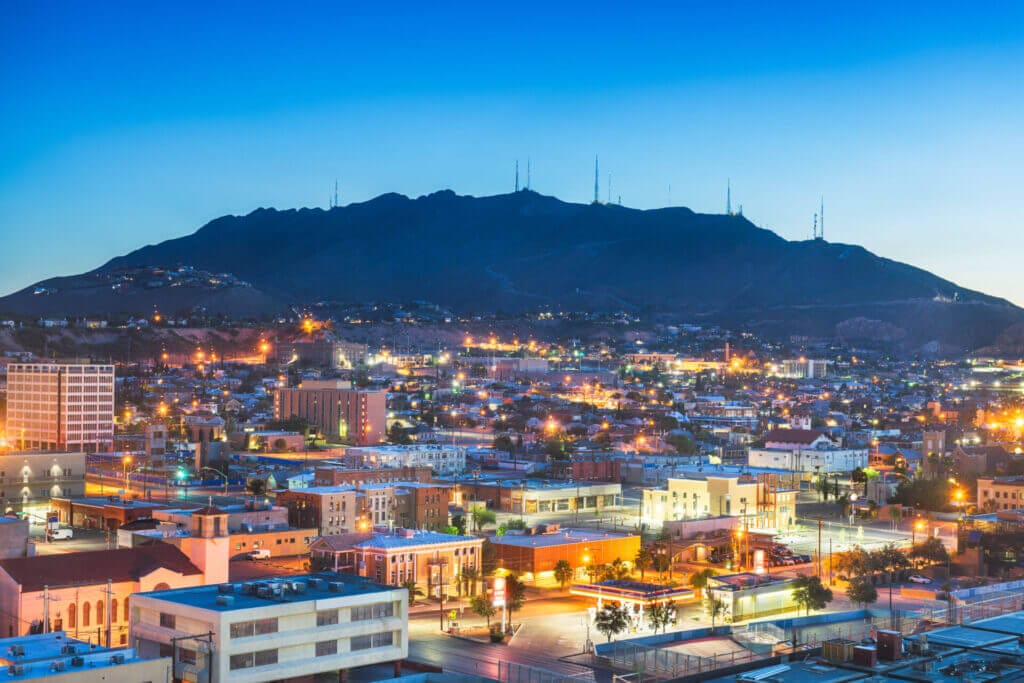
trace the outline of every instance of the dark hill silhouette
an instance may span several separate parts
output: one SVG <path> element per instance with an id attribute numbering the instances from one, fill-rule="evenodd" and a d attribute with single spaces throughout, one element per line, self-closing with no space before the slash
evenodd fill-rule
<path id="1" fill-rule="evenodd" d="M 461 311 L 523 311 L 548 306 L 571 310 L 630 310 L 755 327 L 769 332 L 894 338 L 911 346 L 935 340 L 947 346 L 973 348 L 992 343 L 1006 327 L 1024 321 L 1022 311 L 1004 300 L 971 291 L 918 268 L 876 256 L 861 247 L 818 240 L 788 241 L 740 216 L 699 214 L 685 208 L 638 210 L 615 205 L 573 204 L 530 191 L 479 198 L 442 191 L 414 199 L 393 193 L 335 209 L 258 210 L 246 215 L 216 218 L 191 235 L 138 249 L 82 276 L 49 280 L 0 300 L 0 311 L 37 314 L 150 311 L 154 303 L 167 308 L 190 299 L 213 310 L 250 314 L 321 300 L 430 301 Z M 210 291 L 187 287 L 115 292 L 105 285 L 111 274 L 141 267 L 171 267 L 181 264 L 212 273 L 228 273 L 251 286 Z M 45 296 L 32 294 L 40 286 L 58 290 Z"/>

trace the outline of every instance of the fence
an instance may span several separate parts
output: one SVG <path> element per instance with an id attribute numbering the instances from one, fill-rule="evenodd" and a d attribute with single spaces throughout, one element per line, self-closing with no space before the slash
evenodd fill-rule
<path id="1" fill-rule="evenodd" d="M 770 654 L 760 654 L 750 651 L 739 650 L 707 657 L 687 654 L 665 649 L 624 642 L 615 642 L 604 657 L 612 666 L 650 676 L 657 680 L 664 679 L 668 680 L 685 676 L 712 673 L 716 670 L 755 662 L 769 658 Z"/>
<path id="2" fill-rule="evenodd" d="M 514 662 L 499 661 L 497 679 L 499 683 L 592 683 L 596 680 L 593 671 L 583 671 L 577 674 L 567 674 L 550 671 Z"/>

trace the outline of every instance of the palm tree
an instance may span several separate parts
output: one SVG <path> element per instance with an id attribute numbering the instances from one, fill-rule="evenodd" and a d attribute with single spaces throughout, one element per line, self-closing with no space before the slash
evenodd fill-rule
<path id="1" fill-rule="evenodd" d="M 634 565 L 640 572 L 642 582 L 645 578 L 645 572 L 651 565 L 653 561 L 653 555 L 649 549 L 641 547 L 638 551 L 634 559 Z"/>
<path id="2" fill-rule="evenodd" d="M 471 596 L 476 596 L 477 582 L 479 578 L 479 570 L 471 566 L 465 566 L 460 573 L 459 589 L 460 597 L 464 589 L 467 594 Z"/>
<path id="3" fill-rule="evenodd" d="M 568 561 L 563 559 L 557 562 L 554 568 L 554 575 L 563 590 L 572 578 L 574 573 L 573 569 Z"/>
<path id="4" fill-rule="evenodd" d="M 701 591 L 705 598 L 709 598 L 708 584 L 709 586 L 709 579 L 715 576 L 716 572 L 710 568 L 706 568 L 693 573 L 690 578 L 690 585 L 695 589 Z"/>
<path id="5" fill-rule="evenodd" d="M 412 605 L 417 597 L 424 597 L 424 592 L 418 585 L 414 579 L 409 579 L 401 585 L 406 588 L 409 594 L 409 604 Z"/>

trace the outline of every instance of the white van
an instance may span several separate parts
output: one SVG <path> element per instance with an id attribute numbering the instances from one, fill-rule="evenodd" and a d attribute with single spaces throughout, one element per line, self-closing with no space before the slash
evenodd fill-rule
<path id="1" fill-rule="evenodd" d="M 249 552 L 247 557 L 251 560 L 255 560 L 270 559 L 271 555 L 270 550 L 265 548 L 263 549 L 257 549 Z"/>
<path id="2" fill-rule="evenodd" d="M 73 538 L 73 530 L 70 528 L 59 528 L 50 531 L 50 540 L 67 540 Z"/>

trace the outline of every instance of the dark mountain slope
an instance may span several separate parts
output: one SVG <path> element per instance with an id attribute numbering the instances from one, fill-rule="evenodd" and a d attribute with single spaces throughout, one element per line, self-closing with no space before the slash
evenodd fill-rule
<path id="1" fill-rule="evenodd" d="M 259 209 L 247 215 L 216 218 L 192 235 L 139 249 L 86 275 L 39 284 L 59 291 L 41 296 L 29 289 L 0 300 L 0 310 L 80 313 L 111 311 L 161 297 L 160 289 L 133 297 L 113 292 L 95 297 L 96 310 L 89 309 L 87 297 L 73 295 L 79 285 L 109 280 L 111 274 L 146 267 L 170 268 L 182 264 L 207 272 L 229 274 L 246 285 L 233 296 L 195 291 L 197 303 L 217 308 L 244 304 L 247 311 L 322 300 L 427 300 L 465 311 L 517 311 L 549 306 L 578 310 L 625 309 L 651 313 L 666 312 L 708 320 L 769 327 L 783 333 L 842 334 L 844 321 L 875 320 L 894 326 L 904 345 L 934 340 L 959 346 L 990 344 L 1007 326 L 1024 321 L 1023 312 L 1005 301 L 969 290 L 915 267 L 885 259 L 856 246 L 814 241 L 790 242 L 737 216 L 698 214 L 682 207 L 643 211 L 612 205 L 571 204 L 529 191 L 478 198 L 442 191 L 415 200 L 395 193 L 328 211 Z M 861 323 L 845 330 L 873 328 Z"/>

